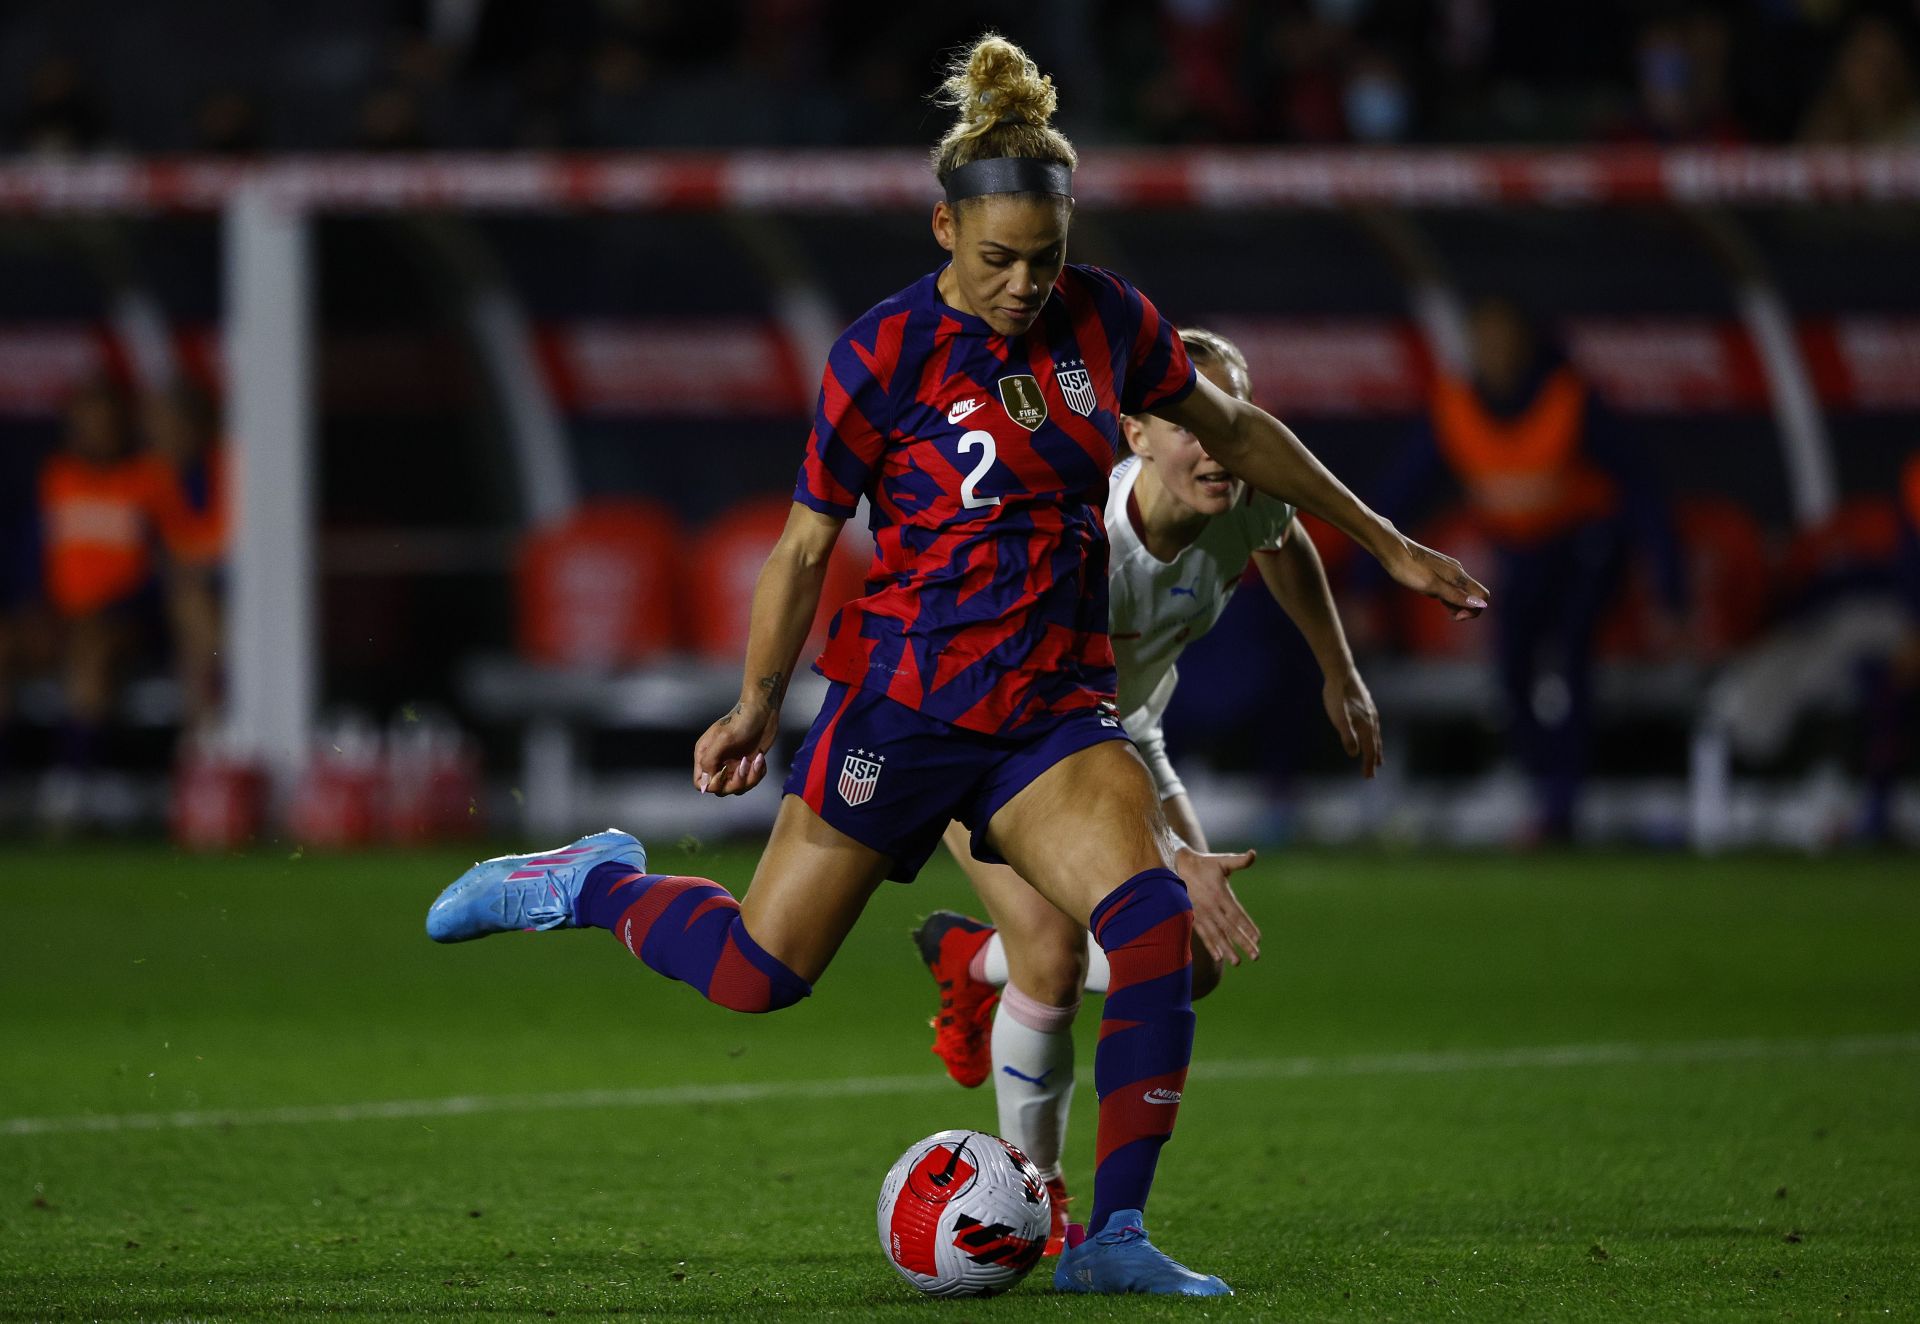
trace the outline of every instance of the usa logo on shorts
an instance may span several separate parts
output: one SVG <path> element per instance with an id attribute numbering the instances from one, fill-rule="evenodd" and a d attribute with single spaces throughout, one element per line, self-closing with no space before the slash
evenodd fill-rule
<path id="1" fill-rule="evenodd" d="M 870 800 L 876 789 L 884 758 L 861 749 L 850 752 L 845 758 L 838 782 L 838 791 L 844 802 L 851 807 L 856 807 Z"/>

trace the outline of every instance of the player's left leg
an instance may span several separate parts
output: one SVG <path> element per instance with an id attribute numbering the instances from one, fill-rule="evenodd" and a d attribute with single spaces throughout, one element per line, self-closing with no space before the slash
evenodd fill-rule
<path id="1" fill-rule="evenodd" d="M 1004 954 L 1003 994 L 998 998 L 986 1046 L 994 1086 L 1000 1134 L 1031 1158 L 1050 1189 L 1053 1217 L 1046 1253 L 1057 1254 L 1064 1246 L 1069 1196 L 1060 1165 L 1075 1082 L 1075 1051 L 1072 1026 L 1079 1009 L 1088 937 L 1082 925 L 1056 909 L 1006 865 L 984 863 L 973 856 L 965 830 L 950 830 L 946 842 L 964 867 L 995 926 L 993 933 Z M 974 988 L 994 988 L 980 979 L 970 969 L 967 982 Z"/>
<path id="2" fill-rule="evenodd" d="M 1081 748 L 1052 763 L 999 804 L 983 802 L 986 844 L 1059 909 L 1091 930 L 1109 959 L 1111 977 L 1094 1069 L 1100 1108 L 1091 1240 L 1070 1240 L 1054 1279 L 1059 1290 L 1217 1295 L 1230 1290 L 1219 1279 L 1190 1272 L 1158 1251 L 1146 1238 L 1143 1213 L 1161 1148 L 1172 1132 L 1190 1061 L 1194 1021 L 1190 1000 L 1192 915 L 1184 884 L 1168 865 L 1172 843 L 1151 782 L 1130 743 L 1108 741 Z"/>

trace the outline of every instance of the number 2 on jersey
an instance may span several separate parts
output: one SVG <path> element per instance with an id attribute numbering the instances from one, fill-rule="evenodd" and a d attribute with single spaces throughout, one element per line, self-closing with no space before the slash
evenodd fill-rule
<path id="1" fill-rule="evenodd" d="M 985 450 L 978 463 L 962 482 L 960 491 L 964 510 L 1001 505 L 1000 496 L 983 497 L 976 494 L 976 486 L 997 461 L 997 444 L 993 434 L 983 430 L 972 430 L 963 435 L 958 444 L 958 452 L 963 455 L 978 446 Z"/>

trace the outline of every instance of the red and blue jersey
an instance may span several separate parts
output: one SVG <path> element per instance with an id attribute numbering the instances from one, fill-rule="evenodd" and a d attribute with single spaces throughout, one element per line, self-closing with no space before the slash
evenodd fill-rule
<path id="1" fill-rule="evenodd" d="M 844 519 L 868 496 L 877 554 L 862 597 L 840 610 L 815 669 L 833 681 L 872 690 L 949 724 L 989 733 L 1009 732 L 1041 717 L 1094 706 L 1113 697 L 1116 673 L 1108 633 L 1108 552 L 1103 516 L 1108 477 L 1118 454 L 1120 417 L 1178 401 L 1192 390 L 1195 372 L 1174 327 L 1128 281 L 1096 267 L 1067 266 L 1032 328 L 1011 339 L 941 300 L 933 273 L 871 309 L 838 338 L 829 358 L 795 501 Z"/>

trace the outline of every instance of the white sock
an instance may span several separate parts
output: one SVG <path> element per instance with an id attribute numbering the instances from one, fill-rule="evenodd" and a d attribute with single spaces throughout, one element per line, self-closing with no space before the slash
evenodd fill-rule
<path id="1" fill-rule="evenodd" d="M 1110 965 L 1106 954 L 1089 932 L 1087 939 L 1088 959 L 1087 974 L 1083 985 L 1084 991 L 1105 995 L 1108 991 L 1110 979 Z"/>
<path id="2" fill-rule="evenodd" d="M 993 1075 L 1001 1136 L 1023 1151 L 1046 1178 L 1058 1177 L 1074 1083 L 1074 1046 L 1071 1026 L 1079 1004 L 1068 1007 L 1048 1007 L 1008 984 L 998 1005 L 991 1035 Z"/>
<path id="3" fill-rule="evenodd" d="M 1004 944 L 1000 932 L 996 929 L 973 960 L 970 972 L 977 978 L 995 987 L 1005 987 L 1010 979 Z"/>
<path id="4" fill-rule="evenodd" d="M 1010 978 L 1003 941 L 997 929 L 974 959 L 972 971 L 975 977 L 996 987 L 1007 987 Z M 1110 973 L 1108 961 L 1104 952 L 1089 934 L 1087 939 L 1088 971 L 1083 990 L 1104 995 L 1108 989 Z"/>

